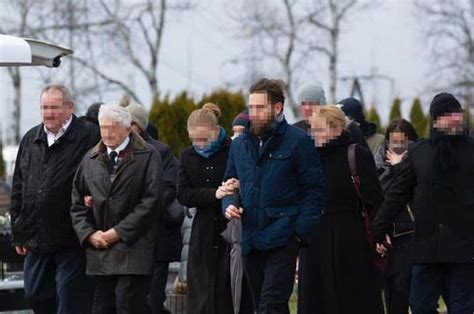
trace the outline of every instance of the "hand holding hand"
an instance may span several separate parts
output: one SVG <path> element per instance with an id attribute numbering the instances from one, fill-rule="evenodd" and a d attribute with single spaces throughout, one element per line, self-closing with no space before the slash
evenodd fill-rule
<path id="1" fill-rule="evenodd" d="M 120 240 L 120 236 L 119 235 L 114 228 L 112 228 L 103 233 L 103 238 L 109 245 L 109 246 L 116 243 Z"/>
<path id="2" fill-rule="evenodd" d="M 226 209 L 225 215 L 228 220 L 233 219 L 235 218 L 240 219 L 242 214 L 243 214 L 244 209 L 240 207 L 241 208 L 238 208 L 233 205 L 229 205 Z"/>
<path id="3" fill-rule="evenodd" d="M 220 186 L 216 191 L 215 195 L 216 199 L 220 200 L 227 196 L 232 195 L 233 195 L 233 192 L 228 191 L 224 186 Z"/>
<path id="4" fill-rule="evenodd" d="M 99 230 L 90 235 L 88 239 L 87 240 L 91 245 L 98 249 L 103 249 L 108 248 L 109 244 L 108 243 L 104 238 L 104 232 L 100 230 Z"/>

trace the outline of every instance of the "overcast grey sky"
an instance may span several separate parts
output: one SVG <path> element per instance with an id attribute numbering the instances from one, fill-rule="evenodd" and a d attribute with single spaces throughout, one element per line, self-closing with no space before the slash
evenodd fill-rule
<path id="1" fill-rule="evenodd" d="M 381 6 L 369 11 L 360 13 L 348 21 L 341 39 L 341 51 L 339 69 L 340 76 L 360 75 L 369 74 L 373 71 L 393 77 L 396 83 L 393 96 L 389 83 L 381 81 L 377 84 L 367 84 L 363 85 L 367 106 L 375 101 L 385 122 L 393 97 L 398 96 L 405 100 L 403 109 L 406 116 L 413 98 L 420 96 L 426 108 L 431 95 L 428 77 L 430 67 L 429 52 L 414 12 L 413 0 L 384 0 Z M 231 65 L 228 61 L 234 58 L 245 48 L 246 43 L 235 39 L 228 26 L 230 22 L 226 10 L 229 2 L 214 0 L 202 0 L 195 11 L 178 18 L 169 18 L 161 53 L 161 66 L 159 70 L 159 82 L 162 93 L 175 93 L 187 88 L 194 95 L 198 96 L 229 83 L 234 83 L 234 87 L 239 88 L 246 70 L 242 65 Z M 38 98 L 42 86 L 38 82 L 36 69 L 24 68 L 23 73 L 25 77 L 22 122 L 23 133 L 40 121 Z M 13 96 L 8 76 L 4 69 L 0 69 L 1 87 L 0 91 L 1 119 L 3 129 L 7 123 L 6 119 L 7 115 L 6 109 Z M 324 87 L 328 89 L 328 72 L 323 58 L 313 58 L 315 70 L 302 80 L 317 80 L 322 82 Z M 133 83 L 138 93 L 147 96 L 142 82 L 134 77 L 132 69 L 127 76 Z M 348 97 L 349 86 L 341 84 L 338 91 L 338 98 Z M 121 92 L 107 94 L 104 101 L 117 101 L 121 96 Z M 278 73 L 276 68 L 263 68 L 269 77 Z M 61 72 L 65 68 L 50 70 Z M 65 58 L 63 65 L 68 64 Z"/>

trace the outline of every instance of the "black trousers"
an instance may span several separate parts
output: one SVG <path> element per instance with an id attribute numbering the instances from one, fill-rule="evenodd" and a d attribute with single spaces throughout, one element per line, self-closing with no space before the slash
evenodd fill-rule
<path id="1" fill-rule="evenodd" d="M 392 239 L 393 247 L 390 253 L 387 268 L 385 275 L 385 297 L 388 314 L 408 314 L 410 288 L 412 264 L 413 235 L 406 235 L 399 238 Z"/>
<path id="2" fill-rule="evenodd" d="M 95 300 L 94 301 L 93 314 L 148 314 L 150 311 L 147 302 L 147 294 L 149 290 L 150 282 L 149 276 L 141 275 L 113 275 L 109 276 L 96 276 L 97 284 Z"/>
<path id="3" fill-rule="evenodd" d="M 299 249 L 299 244 L 296 238 L 289 241 L 286 246 L 266 251 L 259 251 L 253 250 L 248 256 L 244 257 L 244 269 L 246 278 L 251 290 L 252 298 L 256 313 L 261 314 L 290 314 L 288 303 L 293 289 L 295 276 L 296 262 Z"/>
<path id="4" fill-rule="evenodd" d="M 165 262 L 155 261 L 153 273 L 150 290 L 148 296 L 148 300 L 151 311 L 152 314 L 164 314 L 171 313 L 164 308 L 164 303 L 166 299 L 166 286 L 168 277 L 169 267 L 169 262 Z"/>
<path id="5" fill-rule="evenodd" d="M 94 281 L 85 274 L 85 269 L 86 259 L 84 251 L 79 249 L 73 249 L 60 252 L 52 253 L 41 253 L 29 251 L 25 259 L 24 272 L 24 283 L 25 297 L 28 304 L 36 314 L 88 314 L 91 312 L 94 294 Z"/>

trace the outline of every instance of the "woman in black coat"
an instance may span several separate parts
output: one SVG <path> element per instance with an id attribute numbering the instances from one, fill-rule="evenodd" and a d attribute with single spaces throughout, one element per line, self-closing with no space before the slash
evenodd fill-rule
<path id="1" fill-rule="evenodd" d="M 408 314 L 412 259 L 412 253 L 414 229 L 414 219 L 412 211 L 412 204 L 407 204 L 405 210 L 401 211 L 393 224 L 393 230 L 390 235 L 392 247 L 388 255 L 388 259 L 387 268 L 384 274 L 385 280 L 385 290 L 384 292 L 386 304 L 387 314 Z M 386 131 L 385 139 L 386 143 L 380 147 L 379 151 L 375 154 L 375 161 L 381 184 L 384 194 L 388 192 L 390 188 L 393 184 L 401 169 L 401 162 L 405 158 L 409 144 L 418 140 L 418 136 L 412 125 L 406 119 L 396 119 L 390 123 Z"/>
<path id="2" fill-rule="evenodd" d="M 326 106 L 319 109 L 311 120 L 311 132 L 319 151 L 324 170 L 326 183 L 326 196 L 325 211 L 320 223 L 316 224 L 308 240 L 308 247 L 301 250 L 299 269 L 298 314 L 347 314 L 351 313 L 383 314 L 383 309 L 380 286 L 377 280 L 378 275 L 373 262 L 374 249 L 369 245 L 362 215 L 362 210 L 352 182 L 348 158 L 348 149 L 353 140 L 346 128 L 347 122 L 344 114 L 338 106 Z M 371 152 L 367 148 L 357 145 L 355 151 L 357 170 L 361 183 L 361 193 L 367 210 L 371 217 L 383 200 L 382 193 Z"/>
<path id="3" fill-rule="evenodd" d="M 188 130 L 193 146 L 182 151 L 178 187 L 178 200 L 184 206 L 197 208 L 193 223 L 189 247 L 187 278 L 188 291 L 187 310 L 188 314 L 233 314 L 233 310 L 231 294 L 229 261 L 230 247 L 223 239 L 220 234 L 226 228 L 226 221 L 221 210 L 221 199 L 226 195 L 219 188 L 223 180 L 231 140 L 226 135 L 224 130 L 218 126 L 217 119 L 219 112 L 217 106 L 206 105 L 203 109 L 195 110 L 188 119 Z"/>

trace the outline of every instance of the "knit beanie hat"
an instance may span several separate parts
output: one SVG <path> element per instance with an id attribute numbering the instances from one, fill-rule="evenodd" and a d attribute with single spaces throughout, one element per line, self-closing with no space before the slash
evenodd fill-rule
<path id="1" fill-rule="evenodd" d="M 319 105 L 326 105 L 326 101 L 324 89 L 322 88 L 321 84 L 307 84 L 302 87 L 299 91 L 297 100 L 299 105 L 302 105 L 302 103 L 307 102 L 319 103 Z"/>
<path id="2" fill-rule="evenodd" d="M 237 115 L 234 119 L 232 125 L 235 126 L 248 126 L 246 125 L 250 122 L 248 110 L 245 110 Z"/>
<path id="3" fill-rule="evenodd" d="M 443 92 L 444 93 L 437 94 L 433 99 L 430 106 L 430 115 L 433 121 L 434 121 L 439 117 L 446 114 L 451 113 L 458 112 L 462 112 L 462 107 L 458 100 L 451 94 Z"/>
<path id="4" fill-rule="evenodd" d="M 149 122 L 148 115 L 148 111 L 141 105 L 134 102 L 131 102 L 125 107 L 132 116 L 132 121 L 137 124 L 142 131 L 146 131 Z"/>
<path id="5" fill-rule="evenodd" d="M 343 106 L 340 108 L 343 110 L 347 117 L 348 117 L 358 123 L 361 124 L 365 121 L 365 117 L 363 113 L 362 105 L 360 101 L 354 98 L 347 98 L 343 100 L 338 103 Z"/>

